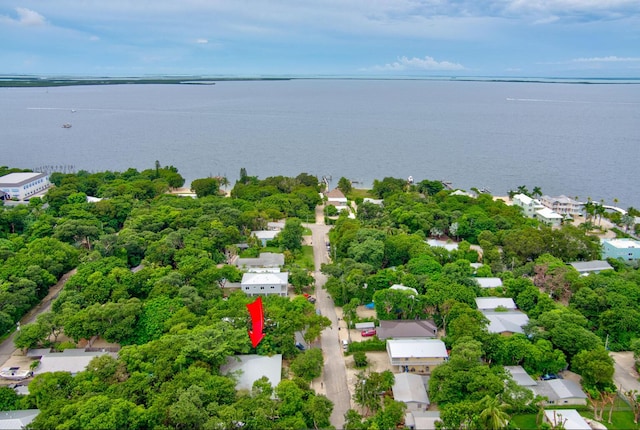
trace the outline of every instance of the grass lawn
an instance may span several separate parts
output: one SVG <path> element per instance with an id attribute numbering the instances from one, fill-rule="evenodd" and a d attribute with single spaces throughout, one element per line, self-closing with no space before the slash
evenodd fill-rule
<path id="1" fill-rule="evenodd" d="M 359 197 L 364 198 L 373 198 L 377 197 L 370 193 L 371 190 L 367 189 L 355 189 L 354 187 L 348 195 L 349 200 L 354 200 Z"/>
<path id="2" fill-rule="evenodd" d="M 303 246 L 301 254 L 296 255 L 295 264 L 299 265 L 297 266 L 303 267 L 309 270 L 314 271 L 315 269 L 314 265 L 313 246 Z"/>
<path id="3" fill-rule="evenodd" d="M 536 414 L 523 414 L 519 415 L 516 415 L 511 418 L 510 423 L 516 428 L 524 430 L 534 430 L 538 428 L 536 421 Z"/>

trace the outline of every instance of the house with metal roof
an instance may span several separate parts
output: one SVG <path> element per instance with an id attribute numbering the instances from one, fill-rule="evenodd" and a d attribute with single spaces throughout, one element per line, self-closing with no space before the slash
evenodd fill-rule
<path id="1" fill-rule="evenodd" d="M 436 430 L 436 423 L 440 421 L 440 411 L 407 411 L 405 414 L 405 425 L 408 429 L 413 430 Z"/>
<path id="2" fill-rule="evenodd" d="M 242 291 L 249 296 L 272 295 L 278 295 L 282 297 L 286 297 L 288 292 L 288 272 L 268 273 L 244 273 L 241 282 L 241 291 Z"/>
<path id="3" fill-rule="evenodd" d="M 426 242 L 429 246 L 434 247 L 442 247 L 449 251 L 457 250 L 458 248 L 458 242 L 440 240 L 436 239 L 427 239 Z"/>
<path id="4" fill-rule="evenodd" d="M 39 359 L 40 363 L 33 371 L 34 375 L 37 375 L 48 372 L 57 372 L 59 371 L 68 372 L 74 375 L 85 370 L 93 358 L 108 354 L 114 358 L 117 358 L 117 353 L 111 352 L 107 349 L 99 350 L 95 351 L 82 349 L 66 349 L 61 352 L 53 352 L 48 349 L 36 349 L 27 351 L 27 357 L 35 359 Z"/>
<path id="5" fill-rule="evenodd" d="M 613 268 L 607 261 L 599 260 L 595 260 L 591 261 L 573 262 L 568 264 L 579 272 L 581 276 L 587 276 L 592 273 L 599 273 L 605 270 L 613 270 Z"/>
<path id="6" fill-rule="evenodd" d="M 543 195 L 539 200 L 541 204 L 555 212 L 562 215 L 567 215 L 572 216 L 581 215 L 583 206 L 583 203 L 568 197 L 564 195 L 553 197 L 547 195 Z"/>
<path id="7" fill-rule="evenodd" d="M 471 278 L 478 283 L 481 288 L 486 289 L 502 287 L 503 286 L 502 279 L 497 277 L 473 277 L 475 278 Z"/>
<path id="8" fill-rule="evenodd" d="M 523 327 L 529 322 L 528 316 L 523 312 L 516 310 L 511 310 L 507 311 L 482 311 L 483 315 L 490 321 L 487 330 L 491 333 L 497 333 L 503 335 L 510 335 L 514 333 L 524 333 Z"/>
<path id="9" fill-rule="evenodd" d="M 238 268 L 251 271 L 252 269 L 261 268 L 279 268 L 283 266 L 285 262 L 284 258 L 284 254 L 280 253 L 274 253 L 266 252 L 264 253 L 260 253 L 259 257 L 255 258 L 238 258 L 233 262 Z"/>
<path id="10" fill-rule="evenodd" d="M 257 230 L 251 232 L 251 235 L 255 237 L 260 241 L 262 246 L 266 246 L 268 242 L 274 239 L 281 232 L 277 230 Z"/>
<path id="11" fill-rule="evenodd" d="M 504 366 L 505 370 L 507 370 L 512 377 L 512 378 L 518 385 L 529 388 L 533 386 L 537 385 L 537 382 L 526 372 L 522 366 Z"/>
<path id="12" fill-rule="evenodd" d="M 377 335 L 379 339 L 383 340 L 391 338 L 395 339 L 406 338 L 435 338 L 437 335 L 437 327 L 433 320 L 380 320 L 377 330 Z"/>
<path id="13" fill-rule="evenodd" d="M 564 218 L 563 216 L 559 214 L 548 208 L 544 207 L 544 208 L 540 209 L 535 212 L 535 218 L 539 220 L 547 225 L 552 227 L 556 227 L 561 225 Z"/>
<path id="14" fill-rule="evenodd" d="M 504 308 L 510 310 L 514 310 L 518 308 L 512 298 L 485 297 L 477 297 L 475 299 L 477 307 L 480 311 L 490 310 L 494 310 L 500 308 Z"/>
<path id="15" fill-rule="evenodd" d="M 270 356 L 264 356 L 253 354 L 229 356 L 226 363 L 220 367 L 220 372 L 222 375 L 233 376 L 236 381 L 236 390 L 251 390 L 254 382 L 263 377 L 267 377 L 272 387 L 276 387 L 280 383 L 282 375 L 282 354 L 277 354 Z"/>
<path id="16" fill-rule="evenodd" d="M 438 339 L 388 339 L 386 345 L 390 363 L 395 371 L 400 372 L 429 373 L 432 369 L 448 360 L 448 354 L 444 342 Z"/>
<path id="17" fill-rule="evenodd" d="M 535 381 L 537 382 L 535 386 L 530 387 L 534 393 L 547 398 L 546 405 L 578 405 L 582 406 L 586 405 L 587 396 L 578 384 L 568 379 L 552 379 L 554 380 L 542 381 Z"/>
<path id="18" fill-rule="evenodd" d="M 426 410 L 430 404 L 425 383 L 425 381 L 421 375 L 414 374 L 404 372 L 406 373 L 399 373 L 394 375 L 395 379 L 392 389 L 393 395 L 395 400 L 405 403 L 407 405 L 407 409 L 412 411 L 417 410 Z"/>
<path id="19" fill-rule="evenodd" d="M 561 428 L 571 430 L 591 430 L 592 428 L 582 416 L 574 409 L 544 409 L 544 416 L 545 422 L 549 423 L 554 428 Z"/>
<path id="20" fill-rule="evenodd" d="M 0 411 L 0 429 L 4 430 L 5 429 L 10 430 L 23 429 L 27 427 L 36 417 L 40 411 L 39 409 L 25 409 L 27 410 Z"/>

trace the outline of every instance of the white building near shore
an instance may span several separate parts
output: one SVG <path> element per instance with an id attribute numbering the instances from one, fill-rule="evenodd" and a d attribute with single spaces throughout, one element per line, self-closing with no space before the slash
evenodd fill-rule
<path id="1" fill-rule="evenodd" d="M 4 192 L 11 199 L 16 199 L 22 201 L 27 199 L 32 196 L 45 191 L 50 187 L 49 177 L 46 173 L 32 172 L 16 172 L 0 177 L 0 190 Z"/>

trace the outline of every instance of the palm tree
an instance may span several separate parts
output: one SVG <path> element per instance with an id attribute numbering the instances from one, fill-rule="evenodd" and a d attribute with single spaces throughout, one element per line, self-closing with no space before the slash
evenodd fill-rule
<path id="1" fill-rule="evenodd" d="M 523 194 L 528 196 L 530 194 L 526 186 L 524 185 L 522 185 L 517 187 L 517 191 L 519 194 Z"/>
<path id="2" fill-rule="evenodd" d="M 503 403 L 501 403 L 499 399 L 486 396 L 481 401 L 483 404 L 484 408 L 478 416 L 478 423 L 482 429 L 497 430 L 506 428 L 509 420 L 509 415 L 504 410 L 507 405 Z"/>
<path id="3" fill-rule="evenodd" d="M 541 197 L 542 195 L 542 191 L 540 187 L 539 186 L 535 186 L 533 189 L 532 194 L 533 197 Z"/>

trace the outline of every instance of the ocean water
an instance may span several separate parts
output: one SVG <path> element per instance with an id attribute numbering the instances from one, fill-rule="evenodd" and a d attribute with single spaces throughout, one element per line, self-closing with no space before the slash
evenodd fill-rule
<path id="1" fill-rule="evenodd" d="M 129 85 L 34 88 L 0 88 L 0 165 L 15 167 L 65 166 L 92 171 L 154 168 L 155 162 L 175 166 L 188 181 L 213 175 L 225 175 L 233 184 L 242 168 L 260 178 L 276 175 L 294 176 L 301 172 L 330 177 L 334 187 L 342 176 L 357 182 L 356 186 L 370 187 L 374 179 L 387 177 L 448 180 L 457 188 L 486 187 L 495 195 L 503 195 L 521 185 L 540 187 L 545 194 L 604 200 L 610 204 L 617 198 L 619 207 L 640 207 L 639 183 L 640 139 L 640 84 L 587 84 L 418 80 L 317 80 L 247 81 L 224 81 L 211 85 Z"/>

